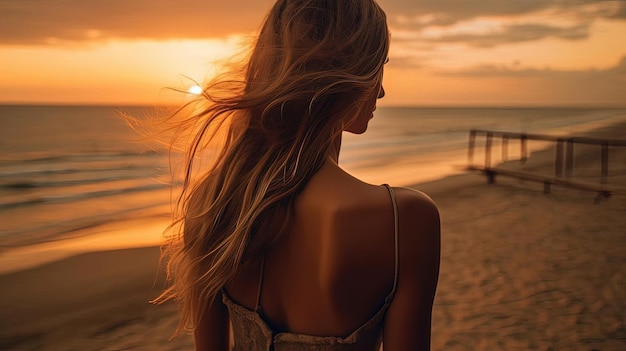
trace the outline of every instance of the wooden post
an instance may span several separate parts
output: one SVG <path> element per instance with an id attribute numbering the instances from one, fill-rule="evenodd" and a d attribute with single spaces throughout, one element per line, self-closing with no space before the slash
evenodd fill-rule
<path id="1" fill-rule="evenodd" d="M 569 177 L 571 176 L 573 172 L 574 150 L 574 144 L 573 140 L 569 139 L 567 141 L 566 155 L 565 158 L 565 174 L 568 178 Z"/>
<path id="2" fill-rule="evenodd" d="M 521 134 L 520 142 L 521 144 L 521 157 L 520 161 L 523 163 L 525 163 L 526 162 L 528 157 L 527 152 L 527 135 L 525 134 Z"/>
<path id="3" fill-rule="evenodd" d="M 470 132 L 468 148 L 468 166 L 471 166 L 473 163 L 473 158 L 474 150 L 476 135 L 476 130 L 471 130 Z"/>
<path id="4" fill-rule="evenodd" d="M 563 174 L 563 148 L 564 140 L 559 138 L 556 142 L 556 146 L 555 165 L 555 175 L 560 178 Z"/>
<path id="5" fill-rule="evenodd" d="M 496 173 L 495 171 L 490 169 L 486 169 L 485 171 L 486 177 L 487 175 L 487 180 L 488 184 L 494 184 L 495 182 Z"/>
<path id="6" fill-rule="evenodd" d="M 485 169 L 487 169 L 491 167 L 491 155 L 492 137 L 493 137 L 492 133 L 488 132 L 486 136 L 485 153 L 485 166 L 484 164 Z"/>
<path id="7" fill-rule="evenodd" d="M 544 181 L 544 194 L 550 194 L 551 183 L 546 181 L 545 183 Z"/>
<path id="8" fill-rule="evenodd" d="M 508 157 L 508 141 L 509 137 L 505 135 L 505 136 L 502 137 L 502 161 L 507 161 Z"/>
<path id="9" fill-rule="evenodd" d="M 608 170 L 608 156 L 609 146 L 607 142 L 603 142 L 601 148 L 602 146 L 602 153 L 601 160 L 602 158 L 601 179 L 601 183 L 604 184 L 607 182 Z"/>

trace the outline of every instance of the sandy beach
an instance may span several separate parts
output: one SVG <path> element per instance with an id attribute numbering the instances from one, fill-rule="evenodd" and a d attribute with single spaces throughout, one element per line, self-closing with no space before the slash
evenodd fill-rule
<path id="1" fill-rule="evenodd" d="M 434 307 L 432 342 L 432 350 L 626 350 L 626 192 L 617 192 L 608 198 L 598 197 L 596 193 L 553 186 L 550 194 L 543 194 L 543 184 L 502 177 L 493 185 L 487 184 L 484 175 L 470 173 L 412 186 L 429 193 L 439 206 L 442 220 L 442 256 L 440 280 Z M 84 253 L 40 266 L 0 275 L 0 350 L 193 350 L 193 342 L 191 336 L 182 336 L 168 341 L 178 321 L 174 304 L 155 306 L 148 303 L 163 287 L 163 278 L 159 270 L 159 249 L 155 246 Z M 598 172 L 599 152 L 580 148 L 577 155 L 574 176 L 589 179 Z M 609 184 L 626 186 L 626 147 L 611 149 Z M 533 155 L 527 164 L 522 166 L 511 163 L 511 167 L 525 167 L 534 172 L 551 173 L 553 149 Z M 620 124 L 592 132 L 594 136 L 622 138 L 626 135 L 626 124 Z"/>

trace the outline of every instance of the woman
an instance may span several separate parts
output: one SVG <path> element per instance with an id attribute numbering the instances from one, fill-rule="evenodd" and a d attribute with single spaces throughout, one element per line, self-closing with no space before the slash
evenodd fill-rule
<path id="1" fill-rule="evenodd" d="M 227 350 L 231 343 L 236 350 L 378 350 L 382 339 L 385 351 L 429 349 L 431 314 L 439 267 L 439 220 L 437 208 L 428 197 L 414 190 L 367 184 L 349 175 L 337 165 L 342 132 L 364 133 L 376 107 L 376 100 L 386 94 L 381 84 L 390 42 L 385 14 L 373 0 L 278 0 L 268 15 L 246 65 L 243 80 L 221 80 L 206 87 L 204 96 L 209 102 L 203 110 L 185 120 L 197 130 L 188 154 L 187 175 L 181 200 L 180 234 L 166 248 L 171 286 L 157 301 L 175 298 L 182 308 L 181 327 L 193 329 L 197 350 Z M 207 142 L 209 130 L 223 139 L 221 151 L 209 172 L 192 186 L 193 159 Z M 229 341 L 229 326 L 232 322 L 234 339 Z"/>

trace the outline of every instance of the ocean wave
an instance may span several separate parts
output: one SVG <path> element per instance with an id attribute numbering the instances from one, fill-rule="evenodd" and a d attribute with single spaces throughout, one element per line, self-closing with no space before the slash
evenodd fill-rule
<path id="1" fill-rule="evenodd" d="M 144 178 L 151 181 L 154 177 L 149 177 L 143 174 L 137 175 L 130 175 L 94 178 L 64 180 L 52 181 L 46 181 L 24 180 L 26 181 L 11 180 L 4 184 L 0 183 L 0 189 L 17 190 L 26 190 L 38 188 L 65 187 L 79 185 L 104 183 L 114 181 L 138 179 Z"/>
<path id="2" fill-rule="evenodd" d="M 169 203 L 153 203 L 151 204 L 107 213 L 96 216 L 85 217 L 52 223 L 22 230 L 6 231 L 0 231 L 0 250 L 8 248 L 66 239 L 70 237 L 75 237 L 79 235 L 79 231 L 100 226 L 106 224 L 133 219 L 150 218 L 168 218 L 171 214 L 168 207 Z M 69 233 L 75 233 L 73 236 Z M 87 235 L 90 233 L 83 233 Z"/>
<path id="3" fill-rule="evenodd" d="M 130 151 L 108 152 L 93 152 L 77 154 L 70 154 L 50 155 L 28 158 L 24 158 L 24 154 L 16 155 L 20 157 L 12 159 L 6 155 L 4 155 L 5 159 L 0 160 L 0 166 L 9 165 L 20 165 L 34 163 L 59 162 L 87 162 L 107 160 L 114 160 L 122 158 L 142 157 L 143 158 L 148 157 L 161 156 L 165 154 L 156 150 L 147 150 L 143 151 Z"/>
<path id="4" fill-rule="evenodd" d="M 33 204 L 70 202 L 87 199 L 102 197 L 148 191 L 171 187 L 171 185 L 157 183 L 155 184 L 150 184 L 132 187 L 124 188 L 101 190 L 89 192 L 78 193 L 56 196 L 43 196 L 35 198 L 18 200 L 4 203 L 0 202 L 0 210 L 5 209 L 28 206 Z"/>
<path id="5" fill-rule="evenodd" d="M 25 170 L 16 172 L 11 170 L 3 172 L 0 167 L 0 179 L 7 178 L 20 178 L 36 176 L 46 176 L 61 175 L 81 173 L 112 172 L 143 170 L 158 170 L 162 168 L 151 164 L 143 166 L 133 165 L 126 165 L 119 167 L 86 168 L 63 168 L 53 169 L 31 170 Z"/>

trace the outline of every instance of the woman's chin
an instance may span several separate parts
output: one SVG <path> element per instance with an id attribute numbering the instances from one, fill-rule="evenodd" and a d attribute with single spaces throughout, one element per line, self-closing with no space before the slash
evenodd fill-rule
<path id="1" fill-rule="evenodd" d="M 350 127 L 345 129 L 344 131 L 354 134 L 360 135 L 361 134 L 365 133 L 367 130 L 367 122 L 365 125 L 355 126 L 350 126 Z"/>

